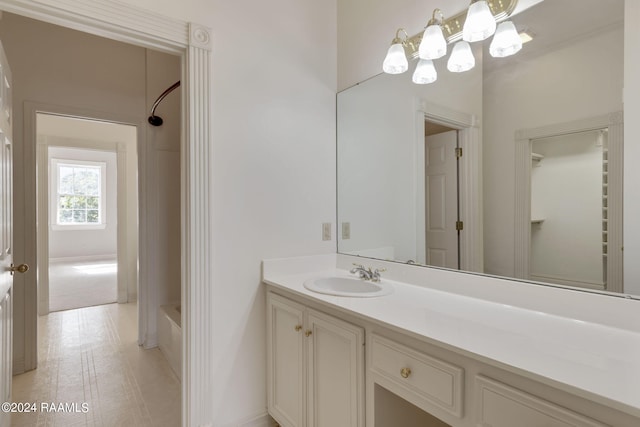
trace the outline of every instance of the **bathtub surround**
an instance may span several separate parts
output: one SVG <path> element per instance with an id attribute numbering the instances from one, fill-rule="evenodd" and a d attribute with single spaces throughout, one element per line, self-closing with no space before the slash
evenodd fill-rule
<path id="1" fill-rule="evenodd" d="M 182 373 L 182 339 L 181 316 L 181 307 L 180 303 L 174 303 L 161 306 L 158 315 L 158 346 L 167 360 L 178 379 L 181 379 Z"/>

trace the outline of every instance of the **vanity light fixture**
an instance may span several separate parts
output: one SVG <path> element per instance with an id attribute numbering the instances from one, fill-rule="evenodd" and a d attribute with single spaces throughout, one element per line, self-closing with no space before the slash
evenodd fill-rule
<path id="1" fill-rule="evenodd" d="M 523 42 L 520 35 L 517 31 L 515 26 L 512 21 L 503 21 L 497 28 L 496 32 L 490 45 L 490 54 L 494 57 L 506 57 L 517 53 L 522 47 Z"/>
<path id="2" fill-rule="evenodd" d="M 442 27 L 444 20 L 444 16 L 440 9 L 435 9 L 433 13 L 432 18 L 428 23 L 423 34 L 422 40 L 419 46 L 419 57 L 422 59 L 431 60 L 443 57 L 447 52 L 447 42 L 443 33 Z M 440 20 L 436 20 L 436 14 L 440 14 Z"/>
<path id="3" fill-rule="evenodd" d="M 496 33 L 489 49 L 493 57 L 505 57 L 517 53 L 522 47 L 522 42 L 517 42 L 514 34 L 518 34 L 514 24 L 510 21 L 504 22 L 515 10 L 518 0 L 472 0 L 469 9 L 445 20 L 443 12 L 439 9 L 435 9 L 423 32 L 410 37 L 402 27 L 397 31 L 383 63 L 384 72 L 390 74 L 399 74 L 408 70 L 408 59 L 420 59 L 412 77 L 414 83 L 425 84 L 434 82 L 438 77 L 433 61 L 447 55 L 447 43 L 456 43 L 447 62 L 448 71 L 459 73 L 470 70 L 475 66 L 475 60 L 469 43 L 486 39 Z M 400 38 L 400 32 L 404 33 L 404 38 Z"/>
<path id="4" fill-rule="evenodd" d="M 469 44 L 467 41 L 461 40 L 455 44 L 450 57 L 447 63 L 447 69 L 452 72 L 458 73 L 467 71 L 471 69 L 475 66 L 475 60 Z"/>
<path id="5" fill-rule="evenodd" d="M 407 43 L 408 35 L 403 28 L 397 30 L 395 38 L 392 41 L 392 43 L 388 50 L 387 54 L 383 63 L 383 72 L 390 74 L 401 74 L 408 70 L 408 62 L 404 48 L 404 45 Z M 399 36 L 401 31 L 405 33 L 405 38 L 401 39 Z"/>
<path id="6" fill-rule="evenodd" d="M 535 35 L 532 31 L 528 30 L 530 29 L 520 30 L 519 34 L 522 44 L 528 43 L 528 42 L 532 41 L 535 36 Z"/>
<path id="7" fill-rule="evenodd" d="M 432 60 L 428 59 L 420 59 L 413 74 L 412 79 L 413 83 L 420 84 L 427 84 L 435 82 L 437 79 L 437 72 L 434 65 Z"/>
<path id="8" fill-rule="evenodd" d="M 467 16 L 464 24 L 462 37 L 464 41 L 471 42 L 481 41 L 486 39 L 495 33 L 496 29 L 496 22 L 486 0 L 472 0 L 471 4 L 467 12 Z"/>

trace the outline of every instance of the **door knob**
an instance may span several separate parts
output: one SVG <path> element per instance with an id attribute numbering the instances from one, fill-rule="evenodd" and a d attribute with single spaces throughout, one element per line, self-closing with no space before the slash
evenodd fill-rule
<path id="1" fill-rule="evenodd" d="M 14 272 L 24 273 L 28 271 L 29 270 L 29 266 L 26 264 L 21 264 L 17 266 L 15 266 L 12 264 L 11 263 L 10 270 L 12 276 Z"/>

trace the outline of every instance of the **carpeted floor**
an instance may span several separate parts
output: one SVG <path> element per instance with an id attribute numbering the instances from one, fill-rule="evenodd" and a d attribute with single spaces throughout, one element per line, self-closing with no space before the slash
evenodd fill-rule
<path id="1" fill-rule="evenodd" d="M 58 311 L 112 303 L 117 302 L 117 265 L 115 260 L 107 260 L 83 262 L 51 262 L 49 272 L 49 299 L 50 311 Z"/>

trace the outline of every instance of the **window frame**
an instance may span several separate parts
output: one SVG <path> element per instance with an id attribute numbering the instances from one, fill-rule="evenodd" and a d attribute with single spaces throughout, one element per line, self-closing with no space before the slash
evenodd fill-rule
<path id="1" fill-rule="evenodd" d="M 49 199 L 50 209 L 50 226 L 52 230 L 64 231 L 65 230 L 100 230 L 105 229 L 107 225 L 106 214 L 106 199 L 107 195 L 106 182 L 106 169 L 107 163 L 104 161 L 93 161 L 70 159 L 52 158 L 50 165 L 50 195 Z M 59 190 L 60 168 L 64 166 L 73 167 L 81 167 L 86 166 L 94 168 L 99 168 L 100 172 L 99 219 L 100 217 L 100 223 L 83 224 L 77 223 L 59 223 L 59 206 L 58 201 L 60 193 Z"/>

